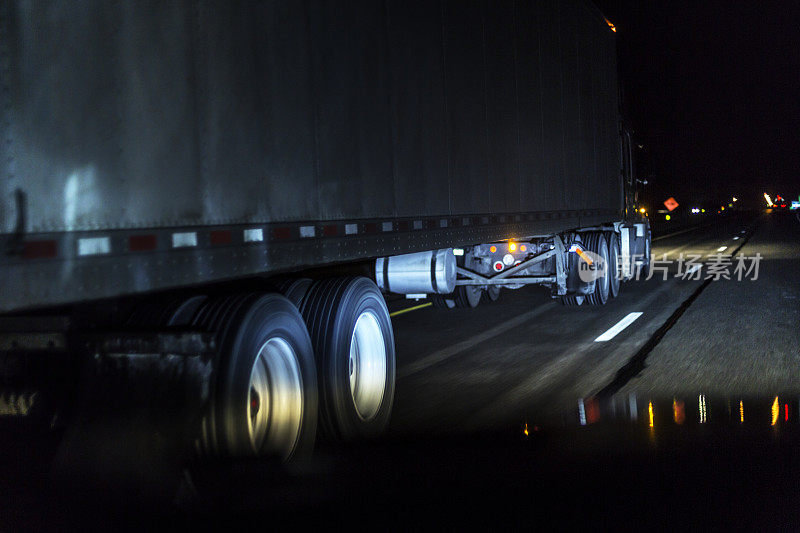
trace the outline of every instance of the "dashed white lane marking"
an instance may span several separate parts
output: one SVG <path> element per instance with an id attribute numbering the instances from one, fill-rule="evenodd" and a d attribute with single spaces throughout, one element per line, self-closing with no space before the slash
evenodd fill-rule
<path id="1" fill-rule="evenodd" d="M 604 342 L 612 339 L 636 320 L 644 313 L 640 312 L 633 312 L 630 313 L 608 330 L 595 339 L 595 342 Z"/>
<path id="2" fill-rule="evenodd" d="M 722 246 L 717 249 L 717 252 L 723 252 L 729 247 L 725 246 Z"/>
<path id="3" fill-rule="evenodd" d="M 737 240 L 741 237 L 738 236 L 735 236 L 734 235 L 733 240 Z"/>

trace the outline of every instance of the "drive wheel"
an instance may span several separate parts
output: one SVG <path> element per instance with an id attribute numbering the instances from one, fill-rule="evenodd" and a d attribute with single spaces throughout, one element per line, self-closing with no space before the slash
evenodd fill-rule
<path id="1" fill-rule="evenodd" d="M 315 353 L 319 379 L 320 417 L 322 430 L 330 439 L 349 440 L 379 435 L 388 423 L 393 401 L 395 381 L 395 357 L 393 331 L 387 307 L 379 288 L 370 280 L 363 277 L 325 279 L 312 285 L 302 305 L 302 314 L 310 331 Z"/>
<path id="2" fill-rule="evenodd" d="M 586 296 L 580 295 L 570 295 L 568 296 L 561 296 L 560 300 L 563 305 L 573 307 L 581 306 L 584 302 Z"/>
<path id="3" fill-rule="evenodd" d="M 609 251 L 608 266 L 606 274 L 609 276 L 609 294 L 612 298 L 616 298 L 619 294 L 621 282 L 619 268 L 619 257 L 620 253 L 619 238 L 615 232 L 607 232 L 606 237 Z"/>
<path id="4" fill-rule="evenodd" d="M 456 287 L 455 291 L 453 293 L 453 299 L 457 308 L 474 308 L 478 306 L 481 300 L 482 294 L 481 289 L 476 286 L 468 285 L 461 285 Z"/>
<path id="5" fill-rule="evenodd" d="M 609 299 L 610 289 L 609 266 L 609 248 L 604 234 L 599 232 L 594 232 L 587 235 L 585 239 L 586 245 L 588 249 L 599 257 L 602 262 L 603 271 L 601 271 L 600 276 L 595 279 L 595 291 L 585 297 L 590 305 L 599 306 L 605 305 Z"/>
<path id="6" fill-rule="evenodd" d="M 445 309 L 451 309 L 455 307 L 455 301 L 451 298 L 446 298 L 442 295 L 438 294 L 431 294 L 430 299 L 434 308 Z"/>
<path id="7" fill-rule="evenodd" d="M 194 325 L 216 332 L 219 349 L 215 367 L 216 376 L 210 411 L 203 421 L 201 444 L 205 452 L 230 457 L 265 456 L 286 460 L 309 451 L 313 446 L 316 430 L 317 408 L 317 386 L 311 341 L 302 318 L 292 303 L 279 294 L 251 294 L 221 298 L 211 301 L 199 310 L 193 321 Z"/>
<path id="8" fill-rule="evenodd" d="M 487 302 L 495 302 L 499 299 L 501 288 L 496 285 L 489 285 L 482 293 L 482 301 Z"/>
<path id="9" fill-rule="evenodd" d="M 642 264 L 638 266 L 638 274 L 636 279 L 645 279 L 650 276 L 651 268 L 651 238 L 649 230 L 647 236 L 645 240 L 644 251 L 644 256 Z"/>

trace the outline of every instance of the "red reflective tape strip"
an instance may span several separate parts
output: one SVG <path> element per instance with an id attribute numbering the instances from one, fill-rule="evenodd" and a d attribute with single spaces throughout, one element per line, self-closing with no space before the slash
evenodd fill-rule
<path id="1" fill-rule="evenodd" d="M 323 236 L 334 236 L 338 235 L 338 226 L 336 225 L 327 225 L 323 227 Z"/>
<path id="2" fill-rule="evenodd" d="M 229 230 L 215 230 L 210 232 L 210 244 L 215 245 L 230 244 L 232 241 L 232 232 Z"/>
<path id="3" fill-rule="evenodd" d="M 54 240 L 48 240 L 46 241 L 33 241 L 25 242 L 22 253 L 22 257 L 26 259 L 45 258 L 52 258 L 57 256 L 57 242 Z"/>
<path id="4" fill-rule="evenodd" d="M 376 223 L 368 223 L 366 224 L 365 225 L 365 233 L 377 233 L 378 231 L 378 224 Z"/>
<path id="5" fill-rule="evenodd" d="M 147 234 L 145 235 L 133 235 L 129 237 L 129 250 L 133 252 L 155 250 L 157 246 L 157 234 Z"/>
<path id="6" fill-rule="evenodd" d="M 409 221 L 399 221 L 398 223 L 398 227 L 399 231 L 407 231 L 410 229 L 410 225 Z"/>
<path id="7" fill-rule="evenodd" d="M 281 228 L 273 228 L 273 237 L 279 240 L 286 239 L 290 239 L 292 236 L 292 228 L 288 227 Z"/>

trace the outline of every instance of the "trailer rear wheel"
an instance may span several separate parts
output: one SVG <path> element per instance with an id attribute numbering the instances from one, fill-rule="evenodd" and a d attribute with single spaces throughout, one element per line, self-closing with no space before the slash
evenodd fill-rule
<path id="1" fill-rule="evenodd" d="M 224 456 L 266 456 L 286 460 L 311 449 L 315 438 L 317 411 L 317 387 L 311 342 L 303 320 L 295 307 L 283 296 L 276 294 L 252 294 L 221 298 L 211 301 L 198 311 L 193 321 L 195 325 L 217 332 L 219 349 L 211 408 L 203 421 L 202 436 L 205 451 Z"/>
<path id="2" fill-rule="evenodd" d="M 299 309 L 313 281 L 308 278 L 289 278 L 278 281 L 276 285 L 276 290 L 290 301 Z"/>
<path id="3" fill-rule="evenodd" d="M 369 279 L 360 277 L 330 279 L 317 282 L 312 285 L 302 305 L 302 312 L 310 331 L 316 357 L 320 389 L 321 427 L 328 437 L 339 440 L 350 440 L 378 435 L 388 423 L 393 402 L 395 379 L 395 357 L 393 331 L 387 307 L 378 287 Z"/>

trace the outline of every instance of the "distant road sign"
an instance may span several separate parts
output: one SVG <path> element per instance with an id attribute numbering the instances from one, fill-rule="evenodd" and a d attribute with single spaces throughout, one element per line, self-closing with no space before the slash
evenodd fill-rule
<path id="1" fill-rule="evenodd" d="M 671 197 L 665 201 L 664 204 L 670 212 L 671 211 L 672 211 L 679 206 L 678 202 L 672 197 Z"/>

